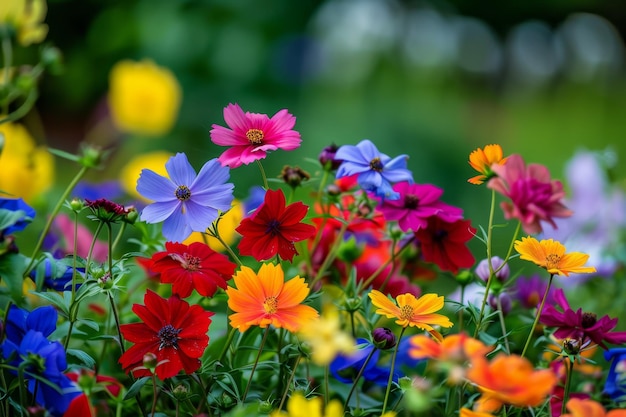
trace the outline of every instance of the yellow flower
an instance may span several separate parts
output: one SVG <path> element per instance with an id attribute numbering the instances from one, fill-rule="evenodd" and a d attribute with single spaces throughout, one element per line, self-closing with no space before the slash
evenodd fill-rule
<path id="1" fill-rule="evenodd" d="M 50 188 L 53 182 L 54 172 L 54 158 L 44 146 L 38 146 L 25 127 L 19 124 L 9 122 L 0 124 L 0 142 L 5 142 L 0 148 L 0 166 L 2 170 L 0 177 L 0 191 L 21 198 L 30 203 L 37 197 Z"/>
<path id="2" fill-rule="evenodd" d="M 269 417 L 343 417 L 344 415 L 343 405 L 336 399 L 329 402 L 324 410 L 322 399 L 321 397 L 316 397 L 308 399 L 303 396 L 300 392 L 295 392 L 289 399 L 287 405 L 287 412 L 276 410 L 271 413 Z M 393 416 L 385 416 L 389 417 Z"/>
<path id="3" fill-rule="evenodd" d="M 240 224 L 244 214 L 243 204 L 237 200 L 233 200 L 230 211 L 229 210 L 222 215 L 218 223 L 218 232 L 221 238 L 227 245 L 231 246 L 237 240 L 240 235 L 236 232 L 235 228 Z M 215 251 L 222 252 L 226 251 L 223 245 L 217 238 L 198 232 L 194 232 L 182 243 L 189 245 L 194 242 L 207 242 L 210 247 Z"/>
<path id="4" fill-rule="evenodd" d="M 27 46 L 34 43 L 38 43 L 44 40 L 48 31 L 48 26 L 42 23 L 46 15 L 47 7 L 45 0 L 2 0 L 0 3 L 0 27 L 7 24 L 13 27 L 17 34 L 18 43 L 23 46 Z"/>
<path id="5" fill-rule="evenodd" d="M 372 304 L 378 307 L 377 314 L 384 315 L 388 318 L 397 318 L 396 323 L 403 327 L 414 326 L 427 331 L 439 340 L 443 340 L 442 336 L 431 326 L 438 325 L 444 327 L 452 327 L 453 323 L 446 316 L 434 313 L 444 307 L 444 297 L 433 294 L 426 294 L 418 298 L 409 293 L 398 295 L 397 299 L 397 304 L 393 302 L 384 294 L 376 290 L 372 290 L 369 294 Z"/>
<path id="6" fill-rule="evenodd" d="M 355 341 L 349 334 L 341 330 L 341 323 L 339 319 L 339 313 L 335 307 L 328 307 L 324 309 L 323 315 L 305 327 L 300 330 L 300 335 L 304 341 L 310 345 L 312 350 L 312 361 L 317 364 L 325 366 L 332 362 L 338 353 L 349 354 L 355 350 Z"/>
<path id="7" fill-rule="evenodd" d="M 514 242 L 515 250 L 521 255 L 519 259 L 528 260 L 545 269 L 551 274 L 555 274 L 563 276 L 567 276 L 571 273 L 579 274 L 596 272 L 595 267 L 584 267 L 583 265 L 587 262 L 589 255 L 577 252 L 566 254 L 566 247 L 559 242 L 552 239 L 538 241 L 538 240 L 532 237 L 528 236 Z"/>
<path id="8" fill-rule="evenodd" d="M 472 152 L 469 157 L 469 164 L 477 171 L 482 174 L 468 179 L 471 184 L 479 185 L 488 180 L 495 175 L 491 168 L 491 166 L 495 163 L 502 165 L 506 164 L 506 158 L 503 157 L 503 152 L 501 146 L 496 144 L 488 145 L 483 149 L 478 148 Z"/>
<path id="9" fill-rule="evenodd" d="M 138 155 L 129 161 L 120 171 L 120 184 L 128 195 L 148 201 L 136 191 L 136 185 L 142 169 L 149 169 L 160 175 L 167 177 L 167 172 L 165 168 L 165 164 L 173 154 L 167 151 L 160 150 Z"/>
<path id="10" fill-rule="evenodd" d="M 113 122 L 121 131 L 133 134 L 148 136 L 156 136 L 163 135 L 170 131 L 176 120 L 181 100 L 181 89 L 177 80 L 172 72 L 165 68 L 158 66 L 151 61 L 147 60 L 136 62 L 125 60 L 117 63 L 112 69 L 110 75 L 110 89 L 108 98 Z"/>

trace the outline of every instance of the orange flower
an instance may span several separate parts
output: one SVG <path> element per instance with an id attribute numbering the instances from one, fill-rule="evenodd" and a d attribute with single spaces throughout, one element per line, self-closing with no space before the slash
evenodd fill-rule
<path id="1" fill-rule="evenodd" d="M 429 358 L 441 361 L 448 361 L 462 363 L 474 357 L 478 356 L 483 357 L 493 349 L 493 347 L 484 345 L 481 341 L 470 337 L 465 333 L 448 335 L 440 343 L 426 336 L 422 335 L 415 335 L 410 338 L 410 345 L 409 356 L 415 359 L 420 359 Z"/>
<path id="2" fill-rule="evenodd" d="M 460 411 L 460 417 L 493 417 L 493 415 L 489 413 L 477 412 L 466 408 L 462 408 Z"/>
<path id="3" fill-rule="evenodd" d="M 378 307 L 377 314 L 384 315 L 388 318 L 397 318 L 396 323 L 403 327 L 414 326 L 429 332 L 439 340 L 444 339 L 431 325 L 439 325 L 445 327 L 452 327 L 453 323 L 446 316 L 434 313 L 444 307 L 444 297 L 433 294 L 426 294 L 418 298 L 409 293 L 401 294 L 396 297 L 397 304 L 393 302 L 384 294 L 376 290 L 372 290 L 369 294 L 372 304 Z"/>
<path id="4" fill-rule="evenodd" d="M 561 415 L 564 417 L 626 417 L 626 409 L 617 409 L 607 412 L 601 404 L 590 399 L 571 398 L 567 403 L 567 408 L 571 413 Z"/>
<path id="5" fill-rule="evenodd" d="M 301 304 L 309 293 L 309 289 L 303 278 L 297 276 L 285 282 L 284 273 L 281 266 L 267 263 L 261 266 L 257 275 L 251 268 L 244 266 L 233 276 L 236 288 L 228 287 L 226 291 L 228 297 L 228 306 L 235 312 L 229 316 L 231 326 L 243 332 L 253 325 L 257 325 L 264 329 L 270 325 L 280 328 L 284 328 L 292 332 L 296 332 L 318 316 L 318 312 L 312 307 Z"/>
<path id="6" fill-rule="evenodd" d="M 557 381 L 556 375 L 550 369 L 535 370 L 532 363 L 525 358 L 515 355 L 498 354 L 490 363 L 485 358 L 477 357 L 473 359 L 472 367 L 467 371 L 467 376 L 470 381 L 477 385 L 482 394 L 475 406 L 475 411 L 482 412 L 494 412 L 500 409 L 503 404 L 510 404 L 517 407 L 535 407 L 540 405 L 551 392 Z"/>
<path id="7" fill-rule="evenodd" d="M 590 256 L 579 252 L 565 253 L 566 249 L 561 243 L 552 239 L 538 241 L 538 240 L 529 236 L 515 241 L 515 248 L 520 255 L 520 259 L 528 260 L 545 269 L 551 274 L 563 275 L 567 276 L 571 273 L 591 273 L 596 272 L 595 267 L 583 267 Z"/>
<path id="8" fill-rule="evenodd" d="M 479 185 L 496 175 L 491 168 L 492 164 L 496 163 L 500 165 L 504 165 L 507 158 L 503 158 L 503 153 L 501 145 L 491 144 L 482 149 L 478 148 L 471 153 L 469 157 L 469 164 L 477 171 L 482 174 L 468 179 L 471 184 Z"/>

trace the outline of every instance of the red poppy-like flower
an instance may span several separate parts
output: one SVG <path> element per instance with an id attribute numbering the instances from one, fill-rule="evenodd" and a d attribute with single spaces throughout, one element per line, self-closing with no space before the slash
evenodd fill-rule
<path id="1" fill-rule="evenodd" d="M 144 322 L 140 323 L 122 324 L 121 333 L 126 340 L 134 344 L 120 357 L 119 361 L 126 372 L 132 372 L 135 377 L 150 376 L 150 371 L 144 367 L 144 356 L 149 353 L 156 356 L 157 364 L 154 372 L 161 380 L 175 376 L 182 370 L 187 374 L 194 372 L 201 366 L 200 359 L 209 343 L 208 330 L 213 313 L 206 311 L 198 305 L 190 305 L 175 294 L 166 300 L 152 291 L 148 290 L 144 298 L 145 305 L 135 304 L 131 310 Z"/>
<path id="2" fill-rule="evenodd" d="M 449 271 L 456 274 L 460 268 L 469 268 L 474 264 L 475 260 L 471 252 L 466 246 L 466 242 L 473 238 L 476 231 L 471 225 L 470 220 L 460 220 L 450 223 L 444 221 L 437 217 L 431 217 L 428 222 L 428 226 L 415 232 L 415 234 L 420 246 L 424 261 L 436 264 L 442 270 Z"/>
<path id="3" fill-rule="evenodd" d="M 315 227 L 299 222 L 305 217 L 308 207 L 299 201 L 287 206 L 282 190 L 268 190 L 265 195 L 265 200 L 251 216 L 244 219 L 236 230 L 243 236 L 239 244 L 240 254 L 253 256 L 257 261 L 268 260 L 277 254 L 283 259 L 292 261 L 294 256 L 299 255 L 293 243 L 309 238 L 315 234 Z"/>
<path id="4" fill-rule="evenodd" d="M 557 226 L 552 218 L 557 217 L 569 217 L 573 213 L 560 201 L 566 196 L 561 181 L 552 180 L 549 171 L 545 166 L 538 164 L 525 165 L 523 158 L 519 155 L 510 155 L 505 165 L 493 164 L 490 168 L 498 175 L 488 182 L 487 186 L 512 200 L 510 202 L 502 202 L 501 206 L 507 219 L 515 218 L 519 220 L 525 233 L 533 234 L 542 232 L 541 221 L 549 222 L 555 230 Z"/>
<path id="5" fill-rule="evenodd" d="M 229 260 L 226 256 L 216 252 L 202 242 L 194 242 L 188 246 L 182 243 L 166 242 L 164 251 L 155 253 L 152 257 L 152 262 L 149 267 L 151 271 L 160 274 L 160 282 L 165 283 L 172 283 L 172 292 L 183 298 L 188 297 L 194 288 L 201 296 L 212 297 L 219 287 L 226 290 L 227 285 L 226 281 L 230 279 L 235 271 L 237 265 Z"/>
<path id="6" fill-rule="evenodd" d="M 558 329 L 554 332 L 554 336 L 560 339 L 579 339 L 583 343 L 589 340 L 607 350 L 608 348 L 605 342 L 613 344 L 622 344 L 626 343 L 626 332 L 622 331 L 614 332 L 610 332 L 617 326 L 618 318 L 610 318 L 607 314 L 598 320 L 596 313 L 583 312 L 581 308 L 573 312 L 568 302 L 562 289 L 557 289 L 554 294 L 554 298 L 558 307 L 562 310 L 560 312 L 555 306 L 549 305 L 546 306 L 540 318 L 541 323 L 549 327 L 555 327 Z"/>

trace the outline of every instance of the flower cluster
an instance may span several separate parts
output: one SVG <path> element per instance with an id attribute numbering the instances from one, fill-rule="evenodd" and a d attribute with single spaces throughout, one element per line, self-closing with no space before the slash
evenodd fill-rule
<path id="1" fill-rule="evenodd" d="M 576 251 L 548 233 L 576 216 L 566 197 L 566 184 L 552 177 L 546 166 L 527 162 L 521 154 L 506 155 L 497 143 L 468 151 L 470 167 L 479 174 L 460 182 L 491 204 L 485 225 L 466 218 L 464 210 L 445 201 L 443 187 L 414 179 L 407 155 L 387 156 L 370 139 L 320 149 L 319 157 L 308 170 L 287 165 L 269 181 L 263 163 L 300 147 L 303 140 L 291 111 L 282 108 L 272 116 L 245 111 L 237 104 L 227 104 L 222 115 L 226 126 L 215 123 L 206 138 L 225 150 L 219 155 L 203 155 L 200 169 L 193 168 L 197 159 L 179 150 L 139 155 L 122 170 L 119 178 L 131 178 L 132 188 L 115 180 L 87 183 L 84 173 L 107 163 L 107 152 L 88 144 L 76 155 L 54 150 L 55 156 L 73 161 L 80 168 L 52 209 L 35 201 L 49 186 L 23 169 L 14 172 L 26 181 L 19 187 L 0 176 L 0 414 L 61 417 L 125 415 L 162 416 L 384 416 L 409 415 L 456 416 L 618 416 L 626 414 L 626 331 L 618 330 L 624 312 L 588 300 L 593 283 L 610 286 L 610 300 L 624 296 L 622 260 L 611 257 L 612 280 L 599 275 L 600 264 L 577 243 Z M 107 119 L 128 140 L 162 135 L 173 128 L 182 93 L 173 73 L 149 61 L 124 61 L 112 68 Z M 19 146 L 38 156 L 14 114 L 0 123 L 6 142 L 0 162 L 23 168 Z M 18 43 L 39 42 L 46 33 L 38 17 L 40 2 L 33 1 L 29 14 L 20 7 L 10 11 Z M 231 171 L 254 162 L 261 169 L 257 186 L 242 190 L 231 178 Z M 585 276 L 583 292 L 566 283 L 575 276 Z M 37 169 L 50 169 L 50 164 L 36 157 Z"/>

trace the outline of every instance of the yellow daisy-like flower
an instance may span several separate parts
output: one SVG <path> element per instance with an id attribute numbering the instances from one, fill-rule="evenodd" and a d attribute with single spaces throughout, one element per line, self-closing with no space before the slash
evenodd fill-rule
<path id="1" fill-rule="evenodd" d="M 486 145 L 484 149 L 478 148 L 472 152 L 469 157 L 469 163 L 472 167 L 474 169 L 480 173 L 480 175 L 473 177 L 467 180 L 472 184 L 479 185 L 488 180 L 495 175 L 491 168 L 492 164 L 496 163 L 502 165 L 506 163 L 506 158 L 503 157 L 503 152 L 501 146 L 496 144 Z"/>
<path id="2" fill-rule="evenodd" d="M 566 249 L 564 245 L 559 242 L 552 239 L 543 240 L 539 241 L 529 236 L 515 241 L 514 246 L 517 252 L 520 253 L 520 259 L 528 260 L 545 269 L 551 274 L 569 276 L 570 273 L 574 273 L 579 274 L 596 272 L 596 267 L 584 267 L 590 255 L 578 252 L 566 253 Z"/>
<path id="3" fill-rule="evenodd" d="M 16 30 L 18 43 L 23 46 L 28 46 L 34 43 L 38 43 L 44 40 L 48 32 L 48 26 L 42 22 L 45 18 L 47 10 L 47 6 L 45 0 L 2 0 L 0 3 L 0 26 L 4 24 L 9 24 Z"/>
<path id="4" fill-rule="evenodd" d="M 108 97 L 113 122 L 121 131 L 142 136 L 157 136 L 165 134 L 170 131 L 176 120 L 182 96 L 181 88 L 174 74 L 166 68 L 161 67 L 149 60 L 138 62 L 124 60 L 116 64 L 112 69 L 110 75 L 110 89 Z"/>
<path id="5" fill-rule="evenodd" d="M 378 307 L 377 314 L 383 315 L 389 318 L 397 318 L 396 323 L 403 327 L 413 326 L 427 331 L 439 340 L 443 340 L 442 336 L 431 326 L 436 325 L 448 328 L 454 326 L 447 316 L 435 313 L 443 308 L 444 304 L 444 297 L 434 294 L 426 294 L 418 298 L 409 293 L 398 295 L 396 299 L 397 304 L 392 301 L 384 294 L 376 290 L 372 290 L 369 294 L 372 304 Z"/>
<path id="6" fill-rule="evenodd" d="M 339 319 L 339 313 L 336 308 L 332 307 L 325 308 L 322 316 L 305 327 L 301 329 L 299 334 L 305 342 L 311 346 L 312 354 L 311 358 L 314 363 L 324 366 L 332 362 L 338 353 L 349 354 L 355 350 L 355 341 L 350 335 L 341 329 L 341 323 Z"/>
<path id="7" fill-rule="evenodd" d="M 54 179 L 54 159 L 45 146 L 39 146 L 23 125 L 9 122 L 0 124 L 0 165 L 3 174 L 0 174 L 0 191 L 16 197 L 21 197 L 27 202 L 32 204 L 34 200 L 51 187 Z"/>
<path id="8" fill-rule="evenodd" d="M 218 223 L 218 232 L 220 237 L 227 245 L 231 246 L 237 239 L 240 235 L 234 230 L 239 226 L 244 215 L 244 211 L 243 204 L 236 199 L 232 201 L 231 209 L 222 215 Z M 224 252 L 225 248 L 221 242 L 217 238 L 198 232 L 194 232 L 182 243 L 189 245 L 194 242 L 207 242 L 213 251 Z"/>
<path id="9" fill-rule="evenodd" d="M 284 328 L 291 332 L 295 332 L 308 325 L 318 316 L 318 312 L 313 308 L 307 305 L 301 304 L 309 293 L 309 289 L 304 279 L 298 276 L 286 281 L 281 265 L 266 263 L 261 266 L 257 274 L 251 268 L 244 266 L 234 275 L 233 279 L 237 288 L 228 287 L 226 291 L 228 298 L 228 307 L 235 312 L 229 316 L 231 326 L 244 332 L 251 326 L 256 325 L 264 329 L 270 325 L 279 328 Z"/>
<path id="10" fill-rule="evenodd" d="M 295 392 L 289 399 L 287 405 L 287 411 L 274 410 L 269 417 L 344 417 L 344 411 L 343 406 L 339 400 L 333 400 L 329 402 L 325 409 L 321 397 L 314 397 L 307 400 L 301 392 Z M 389 417 L 393 416 L 385 416 Z"/>
<path id="11" fill-rule="evenodd" d="M 149 169 L 162 176 L 168 177 L 165 165 L 173 154 L 170 152 L 161 150 L 139 154 L 129 161 L 120 171 L 120 182 L 122 187 L 127 194 L 133 197 L 146 201 L 152 201 L 146 199 L 136 191 L 137 182 L 143 169 Z"/>

